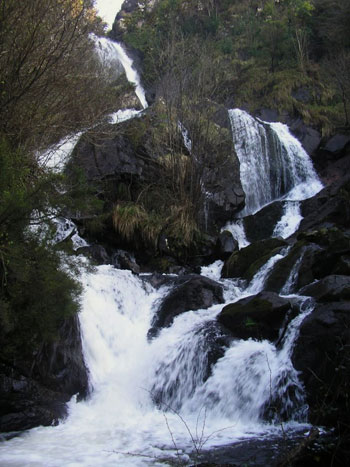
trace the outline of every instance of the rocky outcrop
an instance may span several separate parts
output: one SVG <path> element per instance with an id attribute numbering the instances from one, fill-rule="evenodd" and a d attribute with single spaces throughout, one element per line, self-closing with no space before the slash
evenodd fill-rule
<path id="1" fill-rule="evenodd" d="M 222 286 L 213 280 L 197 275 L 190 275 L 188 276 L 182 276 L 177 280 L 173 289 L 165 298 L 162 302 L 152 323 L 152 327 L 149 332 L 149 337 L 155 337 L 161 328 L 170 326 L 176 316 L 190 310 L 206 309 L 215 304 L 224 302 Z"/>
<path id="2" fill-rule="evenodd" d="M 229 259 L 225 262 L 222 271 L 222 278 L 242 278 L 247 280 L 251 280 L 255 274 L 268 260 L 272 256 L 279 253 L 287 244 L 284 240 L 277 238 L 271 238 L 256 242 L 232 254 Z"/>
<path id="3" fill-rule="evenodd" d="M 251 338 L 260 340 L 267 339 L 271 341 L 276 342 L 282 338 L 287 324 L 293 316 L 295 316 L 296 309 L 290 301 L 271 292 L 261 292 L 259 294 L 242 299 L 234 303 L 225 306 L 218 316 L 218 322 L 230 330 L 233 337 L 240 339 L 246 339 Z"/>
<path id="4" fill-rule="evenodd" d="M 330 275 L 314 283 L 308 285 L 304 287 L 300 290 L 300 294 L 314 297 L 317 301 L 322 302 L 333 301 L 350 300 L 350 276 L 340 275 Z"/>
<path id="5" fill-rule="evenodd" d="M 337 300 L 326 303 L 316 304 L 314 311 L 303 321 L 295 346 L 292 359 L 295 367 L 299 372 L 305 388 L 309 410 L 309 417 L 311 422 L 320 425 L 337 426 L 339 430 L 343 424 L 348 425 L 350 421 L 350 412 L 348 402 L 350 395 L 349 391 L 350 369 L 350 300 L 342 301 Z"/>
<path id="6" fill-rule="evenodd" d="M 8 362 L 0 364 L 0 431 L 6 432 L 22 430 L 41 425 L 47 426 L 56 423 L 67 415 L 66 404 L 73 395 L 77 394 L 79 399 L 85 397 L 88 392 L 88 378 L 82 352 L 79 323 L 76 316 L 65 321 L 61 326 L 57 340 L 53 342 L 44 344 L 32 360 L 20 361 L 15 365 Z"/>

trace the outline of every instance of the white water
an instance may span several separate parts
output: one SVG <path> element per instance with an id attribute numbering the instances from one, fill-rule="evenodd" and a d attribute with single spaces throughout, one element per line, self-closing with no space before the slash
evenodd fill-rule
<path id="1" fill-rule="evenodd" d="M 229 114 L 235 147 L 240 163 L 240 171 L 242 186 L 246 196 L 246 208 L 240 213 L 240 217 L 254 213 L 273 201 L 282 198 L 293 200 L 301 200 L 312 196 L 322 189 L 322 185 L 314 170 L 310 159 L 298 140 L 291 135 L 287 126 L 281 123 L 267 123 L 254 118 L 247 113 L 239 109 L 230 109 Z"/>
<path id="2" fill-rule="evenodd" d="M 233 237 L 237 240 L 239 249 L 243 248 L 249 245 L 250 244 L 246 237 L 245 229 L 244 228 L 243 222 L 241 219 L 235 220 L 237 221 L 227 223 L 221 230 L 222 231 L 227 230 L 232 233 Z"/>
<path id="3" fill-rule="evenodd" d="M 3 466 L 128 466 L 157 465 L 162 458 L 167 466 L 178 455 L 186 466 L 188 454 L 196 447 L 202 449 L 215 445 L 231 443 L 237 440 L 280 432 L 280 425 L 263 423 L 261 416 L 269 402 L 277 401 L 283 413 L 288 413 L 291 422 L 284 425 L 284 429 L 300 427 L 295 420 L 304 420 L 300 414 L 305 412 L 302 389 L 290 361 L 291 349 L 299 326 L 292 321 L 280 351 L 269 341 L 233 341 L 208 375 L 208 360 L 213 337 L 219 333 L 214 320 L 224 305 L 216 305 L 206 310 L 190 311 L 175 318 L 173 325 L 162 330 L 158 337 L 149 342 L 147 335 L 155 308 L 169 288 L 156 290 L 129 271 L 115 269 L 110 266 L 99 266 L 94 273 L 83 273 L 84 293 L 80 318 L 85 359 L 89 369 L 92 392 L 89 400 L 79 403 L 71 400 L 69 418 L 56 427 L 38 428 L 0 445 L 0 461 Z M 276 255 L 260 270 L 246 290 L 233 281 L 224 280 L 225 296 L 230 302 L 261 290 L 268 273 L 282 255 Z M 202 269 L 207 276 L 217 277 L 221 262 Z"/>
<path id="4" fill-rule="evenodd" d="M 133 62 L 131 58 L 127 55 L 121 44 L 110 40 L 104 37 L 94 37 L 97 45 L 97 50 L 102 61 L 113 65 L 117 63 L 121 63 L 124 69 L 127 78 L 129 82 L 135 85 L 135 92 L 143 108 L 144 109 L 148 107 L 148 104 L 146 99 L 145 92 L 141 84 L 139 75 L 133 66 Z"/>
<path id="5" fill-rule="evenodd" d="M 303 217 L 300 210 L 300 201 L 286 201 L 284 205 L 284 212 L 280 220 L 276 225 L 273 232 L 272 237 L 278 237 L 287 238 L 293 234 L 298 228 Z"/>

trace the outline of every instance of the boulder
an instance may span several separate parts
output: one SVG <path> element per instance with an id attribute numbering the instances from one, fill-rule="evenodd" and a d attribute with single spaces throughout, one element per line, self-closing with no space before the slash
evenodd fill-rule
<path id="1" fill-rule="evenodd" d="M 338 134 L 334 135 L 328 140 L 324 146 L 324 150 L 334 153 L 340 153 L 350 141 L 350 135 L 348 134 Z"/>
<path id="2" fill-rule="evenodd" d="M 83 254 L 88 256 L 98 265 L 107 264 L 111 264 L 111 259 L 106 250 L 102 245 L 94 244 L 95 245 L 86 246 L 79 248 L 77 251 L 78 254 Z"/>
<path id="3" fill-rule="evenodd" d="M 350 301 L 338 301 L 328 303 L 316 304 L 314 311 L 305 318 L 300 328 L 299 335 L 296 341 L 292 357 L 293 366 L 300 372 L 300 377 L 305 388 L 306 396 L 309 407 L 309 418 L 311 423 L 335 427 L 345 423 L 349 426 L 350 420 L 349 402 L 350 394 L 349 388 L 350 370 Z"/>
<path id="4" fill-rule="evenodd" d="M 311 296 L 315 298 L 319 302 L 339 301 L 344 300 L 350 300 L 350 276 L 340 275 L 331 275 L 326 277 L 304 287 L 299 291 L 301 295 Z"/>
<path id="5" fill-rule="evenodd" d="M 301 143 L 306 152 L 311 155 L 314 153 L 319 146 L 321 142 L 321 134 L 315 129 L 311 127 L 306 125 L 300 118 L 288 119 L 286 120 L 290 130 L 293 134 Z"/>
<path id="6" fill-rule="evenodd" d="M 234 239 L 232 233 L 226 230 L 219 234 L 216 244 L 216 257 L 223 260 L 227 259 L 233 252 L 238 250 L 238 244 L 237 240 Z"/>
<path id="7" fill-rule="evenodd" d="M 264 207 L 259 211 L 255 214 L 244 217 L 243 221 L 245 230 L 246 236 L 249 242 L 253 242 L 268 238 L 272 236 L 275 227 L 277 223 L 281 218 L 283 214 L 284 210 L 282 201 L 276 201 Z"/>
<path id="8" fill-rule="evenodd" d="M 261 292 L 259 294 L 242 299 L 234 303 L 225 306 L 217 318 L 220 323 L 230 330 L 231 334 L 235 337 L 241 339 L 246 339 L 250 338 L 262 340 L 265 339 L 276 342 L 282 337 L 288 320 L 292 317 L 293 306 L 289 300 L 283 298 L 272 292 Z"/>
<path id="9" fill-rule="evenodd" d="M 251 280 L 255 274 L 268 260 L 272 256 L 280 252 L 287 244 L 284 240 L 277 238 L 270 238 L 272 239 L 267 239 L 256 242 L 238 251 L 233 253 L 230 257 L 224 264 L 222 272 L 222 278 L 241 278 Z"/>
<path id="10" fill-rule="evenodd" d="M 340 228 L 348 228 L 350 220 L 350 206 L 349 202 L 350 194 L 350 173 L 346 172 L 341 179 L 326 187 L 313 197 L 309 199 L 305 200 L 301 203 L 301 213 L 304 218 L 301 222 L 299 227 L 299 231 L 318 230 L 323 227 L 327 227 L 332 224 Z"/>
<path id="11" fill-rule="evenodd" d="M 176 281 L 175 286 L 164 299 L 161 304 L 152 323 L 152 326 L 149 332 L 149 337 L 155 337 L 161 328 L 170 326 L 176 316 L 186 311 L 202 309 L 206 309 L 215 304 L 224 302 L 222 286 L 216 282 L 208 278 L 197 275 L 182 276 Z"/>
<path id="12" fill-rule="evenodd" d="M 131 270 L 134 274 L 139 274 L 140 272 L 140 267 L 136 262 L 134 255 L 124 250 L 123 250 L 118 249 L 115 253 L 114 252 L 111 258 L 111 262 L 116 268 L 123 269 Z"/>

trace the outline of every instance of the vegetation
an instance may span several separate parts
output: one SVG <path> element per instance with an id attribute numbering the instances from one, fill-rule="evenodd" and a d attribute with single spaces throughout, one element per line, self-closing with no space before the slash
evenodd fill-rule
<path id="1" fill-rule="evenodd" d="M 115 107 L 119 85 L 124 89 L 125 85 L 116 82 L 113 74 L 100 64 L 96 53 L 92 34 L 102 33 L 103 26 L 94 9 L 92 0 L 33 0 L 22 2 L 11 0 L 0 0 L 0 327 L 1 359 L 8 362 L 32 358 L 33 354 L 43 342 L 57 338 L 59 328 L 65 318 L 71 316 L 79 310 L 78 300 L 80 288 L 76 281 L 64 270 L 61 259 L 62 255 L 52 241 L 51 217 L 73 208 L 77 211 L 83 204 L 85 210 L 96 210 L 96 204 L 91 197 L 87 197 L 88 189 L 82 178 L 77 177 L 77 184 L 71 187 L 67 184 L 63 175 L 47 171 L 38 161 L 38 154 L 65 136 L 90 125 Z M 44 225 L 49 227 L 45 230 L 37 230 Z"/>
<path id="2" fill-rule="evenodd" d="M 350 50 L 348 28 L 350 13 L 348 2 L 337 0 L 246 0 L 224 1 L 212 0 L 200 1 L 160 0 L 153 8 L 144 0 L 137 11 L 125 15 L 124 22 L 125 27 L 124 40 L 131 46 L 141 51 L 144 57 L 144 81 L 158 89 L 161 78 L 182 69 L 187 75 L 197 68 L 200 62 L 193 50 L 194 44 L 199 43 L 206 59 L 215 65 L 218 77 L 213 95 L 217 102 L 231 104 L 233 99 L 236 106 L 247 106 L 253 111 L 262 107 L 270 107 L 293 115 L 301 115 L 306 122 L 318 126 L 325 135 L 336 127 L 349 125 L 349 56 Z"/>

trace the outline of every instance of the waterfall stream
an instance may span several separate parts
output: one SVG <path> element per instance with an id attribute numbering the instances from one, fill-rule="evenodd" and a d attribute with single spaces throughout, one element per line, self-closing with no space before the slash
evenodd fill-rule
<path id="1" fill-rule="evenodd" d="M 3 466 L 63 466 L 121 465 L 125 466 L 154 465 L 161 459 L 167 464 L 179 454 L 186 464 L 189 454 L 196 446 L 204 449 L 246 438 L 271 435 L 280 431 L 279 424 L 263 422 L 261 416 L 269 401 L 277 399 L 291 420 L 284 425 L 284 430 L 304 427 L 305 407 L 302 388 L 290 360 L 291 350 L 302 318 L 310 309 L 306 308 L 289 326 L 282 347 L 278 349 L 270 341 L 234 340 L 212 368 L 208 377 L 208 356 L 210 337 L 215 331 L 215 318 L 224 305 L 215 305 L 206 310 L 190 311 L 176 317 L 172 326 L 162 330 L 158 337 L 151 341 L 147 341 L 147 332 L 160 299 L 168 292 L 169 286 L 156 290 L 146 281 L 128 271 L 115 269 L 111 266 L 99 266 L 95 272 L 83 272 L 81 278 L 84 288 L 80 318 L 85 359 L 90 372 L 91 398 L 78 404 L 73 398 L 69 406 L 69 417 L 57 427 L 38 427 L 0 446 L 0 457 Z M 226 300 L 231 302 L 262 289 L 267 274 L 282 255 L 276 255 L 258 272 L 247 289 L 232 281 L 223 280 Z M 220 262 L 203 270 L 207 276 L 216 277 L 221 266 Z M 162 402 L 155 405 L 156 395 Z"/>
<path id="2" fill-rule="evenodd" d="M 80 279 L 84 288 L 80 318 L 84 356 L 89 372 L 91 396 L 78 404 L 74 397 L 69 404 L 69 416 L 56 427 L 37 427 L 0 445 L 0 460 L 2 466 L 118 466 L 171 465 L 175 460 L 190 464 L 190 452 L 233 443 L 239 440 L 281 433 L 281 425 L 277 412 L 275 420 L 268 422 L 262 417 L 267 407 L 278 400 L 279 413 L 289 418 L 282 426 L 283 431 L 305 429 L 307 409 L 301 384 L 291 362 L 291 354 L 300 324 L 313 307 L 302 297 L 293 297 L 300 303 L 301 312 L 289 325 L 278 349 L 272 342 L 236 339 L 221 350 L 222 355 L 210 364 L 211 343 L 218 333 L 216 318 L 225 304 L 216 305 L 204 310 L 189 311 L 176 317 L 172 325 L 164 329 L 151 341 L 146 338 L 159 303 L 169 291 L 171 286 L 154 289 L 144 277 L 106 265 L 91 271 L 82 270 Z M 241 110 L 229 111 L 237 154 L 240 160 L 242 185 L 248 199 L 242 216 L 255 212 L 275 199 L 285 198 L 284 214 L 274 231 L 275 236 L 289 236 L 297 227 L 301 219 L 298 200 L 314 195 L 322 187 L 305 152 L 283 124 L 260 122 Z M 249 284 L 227 279 L 220 280 L 221 260 L 201 270 L 203 275 L 221 282 L 224 289 L 225 302 L 230 303 L 263 290 L 264 283 L 275 264 L 287 254 L 287 250 L 273 257 L 259 270 Z M 129 81 L 133 82 L 143 108 L 148 106 L 139 78 L 121 45 L 104 38 L 98 38 L 99 52 L 104 60 L 118 60 L 122 63 Z M 239 239 L 242 248 L 248 245 L 242 223 L 228 226 Z M 130 110 L 112 116 L 115 123 L 138 115 L 140 111 Z M 191 151 L 191 142 L 185 129 L 181 127 L 187 149 Z M 284 293 L 290 292 L 294 272 L 285 286 Z"/>
<path id="3" fill-rule="evenodd" d="M 240 217 L 254 213 L 273 201 L 282 198 L 290 200 L 302 200 L 315 195 L 323 187 L 313 167 L 310 159 L 298 140 L 291 135 L 287 126 L 280 123 L 267 123 L 254 118 L 244 111 L 239 109 L 230 109 L 229 113 L 236 152 L 240 162 L 240 174 L 242 186 L 246 196 L 246 206 L 240 213 Z"/>

